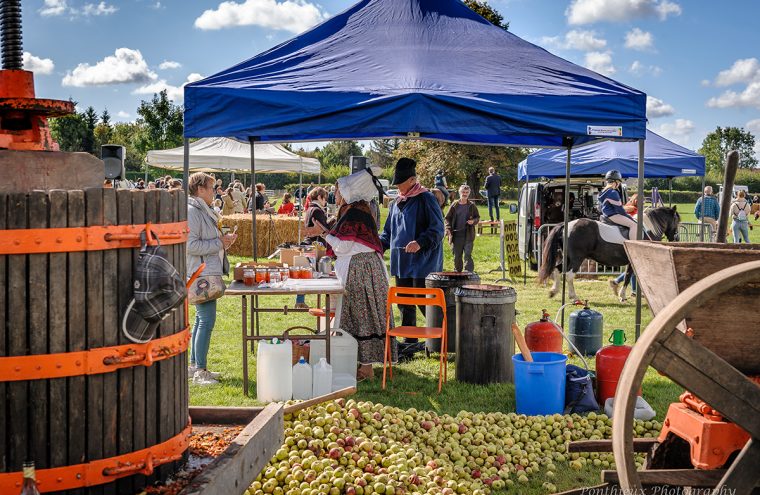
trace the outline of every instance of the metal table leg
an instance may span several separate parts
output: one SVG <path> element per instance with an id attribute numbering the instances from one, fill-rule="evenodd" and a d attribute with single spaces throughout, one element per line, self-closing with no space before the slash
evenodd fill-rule
<path id="1" fill-rule="evenodd" d="M 243 295 L 242 298 L 242 307 L 241 311 L 242 323 L 242 335 L 243 381 L 244 395 L 249 396 L 248 371 L 248 347 L 247 318 L 247 296 Z"/>
<path id="2" fill-rule="evenodd" d="M 325 320 L 326 332 L 326 358 L 327 362 L 331 364 L 330 349 L 330 337 L 332 326 L 331 328 L 330 311 L 330 294 L 325 294 L 325 314 L 326 322 Z"/>

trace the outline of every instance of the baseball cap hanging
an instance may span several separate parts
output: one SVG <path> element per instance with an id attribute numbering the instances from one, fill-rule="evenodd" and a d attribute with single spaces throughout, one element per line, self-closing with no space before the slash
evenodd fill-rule
<path id="1" fill-rule="evenodd" d="M 165 318 L 185 300 L 187 293 L 185 284 L 175 267 L 168 260 L 157 236 L 151 233 L 156 242 L 155 246 L 148 245 L 146 231 L 140 233 L 141 246 L 139 256 L 134 268 L 133 297 L 126 309 L 122 322 L 122 331 L 127 338 L 136 343 L 145 343 L 152 339 L 159 324 Z"/>

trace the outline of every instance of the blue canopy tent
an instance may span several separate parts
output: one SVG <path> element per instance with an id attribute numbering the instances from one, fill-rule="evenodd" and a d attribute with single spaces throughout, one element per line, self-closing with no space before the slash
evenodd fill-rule
<path id="1" fill-rule="evenodd" d="M 571 176 L 603 176 L 609 169 L 619 169 L 624 177 L 632 177 L 638 173 L 638 149 L 636 143 L 604 141 L 579 148 L 573 152 L 571 162 Z M 666 139 L 648 129 L 646 133 L 645 178 L 672 178 L 684 176 L 705 176 L 705 157 Z M 566 156 L 564 151 L 544 149 L 532 153 L 518 165 L 518 180 L 542 177 L 551 178 L 564 176 Z"/>
<path id="2" fill-rule="evenodd" d="M 489 23 L 457 0 L 363 0 L 316 27 L 261 54 L 204 79 L 185 86 L 185 137 L 235 137 L 251 141 L 288 142 L 315 140 L 389 138 L 405 137 L 477 144 L 567 148 L 601 139 L 638 140 L 642 152 L 646 120 L 646 94 L 569 62 Z"/>

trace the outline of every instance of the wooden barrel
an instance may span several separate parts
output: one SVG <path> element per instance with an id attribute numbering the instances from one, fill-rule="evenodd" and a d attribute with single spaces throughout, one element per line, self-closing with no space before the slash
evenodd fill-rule
<path id="1" fill-rule="evenodd" d="M 27 459 L 35 462 L 38 482 L 42 492 L 74 494 L 134 494 L 153 481 L 166 479 L 178 466 L 187 444 L 188 410 L 187 357 L 176 340 L 187 326 L 185 309 L 179 308 L 162 321 L 153 342 L 171 342 L 165 347 L 152 349 L 129 342 L 121 331 L 122 316 L 133 295 L 133 268 L 139 249 L 133 247 L 93 248 L 89 241 L 103 242 L 104 237 L 115 246 L 129 245 L 126 232 L 150 221 L 160 232 L 162 225 L 186 222 L 187 208 L 184 192 L 120 190 L 95 188 L 86 190 L 58 190 L 0 194 L 0 230 L 4 230 L 0 263 L 0 323 L 0 413 L 0 493 L 17 493 L 10 483 Z M 184 279 L 186 275 L 184 239 L 161 242 L 168 258 Z M 40 355 L 33 370 L 14 357 Z M 147 355 L 158 359 L 151 365 L 129 363 Z M 56 249 L 56 245 L 89 244 L 89 248 Z M 65 372 L 68 366 L 79 367 L 64 377 L 43 377 Z M 96 226 L 104 226 L 121 234 L 110 236 Z M 7 246 L 9 239 L 16 239 L 17 250 Z M 115 349 L 100 355 L 93 352 L 111 347 Z M 10 371 L 3 365 L 21 362 Z M 156 446 L 149 457 L 142 451 Z M 71 360 L 72 352 L 83 358 Z M 150 466 L 164 462 L 153 471 Z"/>
<path id="2" fill-rule="evenodd" d="M 449 315 L 447 326 L 448 337 L 448 352 L 451 353 L 455 352 L 456 346 L 456 318 L 454 318 L 456 310 L 456 303 L 454 295 L 454 289 L 461 286 L 471 284 L 479 284 L 480 278 L 476 273 L 470 272 L 435 272 L 428 275 L 425 280 L 425 286 L 428 288 L 441 288 L 445 294 L 447 316 Z M 440 308 L 436 306 L 429 306 L 426 310 L 426 326 L 431 327 L 441 327 L 443 319 L 443 314 Z M 425 345 L 428 352 L 440 352 L 441 343 L 439 339 L 426 339 Z"/>
<path id="3" fill-rule="evenodd" d="M 456 377 L 458 381 L 477 384 L 513 382 L 513 373 L 512 356 L 515 352 L 511 329 L 515 314 L 516 293 L 513 288 L 495 285 L 466 285 L 454 290 L 456 305 Z"/>

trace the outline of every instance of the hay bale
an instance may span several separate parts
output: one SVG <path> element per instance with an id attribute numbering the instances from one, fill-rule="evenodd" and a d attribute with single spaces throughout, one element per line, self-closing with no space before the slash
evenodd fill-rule
<path id="1" fill-rule="evenodd" d="M 299 219 L 293 216 L 279 215 L 257 214 L 256 218 L 257 238 L 257 251 L 259 257 L 266 257 L 273 253 L 279 245 L 285 242 L 290 242 L 294 243 L 298 241 L 298 229 Z M 238 239 L 229 249 L 228 254 L 248 257 L 252 257 L 252 220 L 250 214 L 234 214 L 222 217 L 221 224 L 232 229 L 237 226 Z"/>

